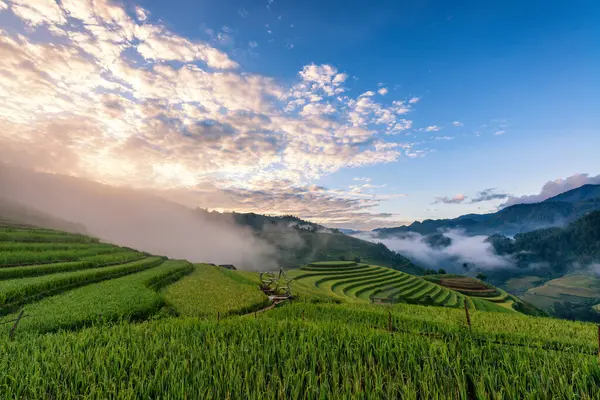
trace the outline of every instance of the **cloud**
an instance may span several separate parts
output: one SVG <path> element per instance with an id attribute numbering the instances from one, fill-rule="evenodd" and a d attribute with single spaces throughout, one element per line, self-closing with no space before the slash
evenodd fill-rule
<path id="1" fill-rule="evenodd" d="M 421 98 L 419 97 L 411 97 L 413 98 L 409 99 L 408 103 L 413 104 L 414 104 L 419 102 Z"/>
<path id="2" fill-rule="evenodd" d="M 432 125 L 425 128 L 422 128 L 421 131 L 426 132 L 436 132 L 441 130 L 442 128 L 438 126 L 434 125 Z"/>
<path id="3" fill-rule="evenodd" d="M 139 6 L 135 8 L 135 10 L 138 21 L 143 22 L 145 22 L 148 18 L 149 12 L 141 7 L 140 8 Z"/>
<path id="4" fill-rule="evenodd" d="M 454 137 L 446 136 L 442 136 L 440 137 L 436 137 L 435 140 L 442 140 L 449 141 L 454 139 Z"/>
<path id="5" fill-rule="evenodd" d="M 250 48 L 254 48 L 258 47 L 258 43 L 255 41 L 250 41 L 248 44 Z"/>
<path id="6" fill-rule="evenodd" d="M 459 204 L 464 202 L 467 198 L 464 194 L 458 194 L 452 197 L 445 196 L 441 197 L 436 197 L 433 203 L 431 204 L 441 204 L 439 203 L 448 204 Z"/>
<path id="7" fill-rule="evenodd" d="M 500 130 L 495 132 L 494 131 L 494 135 L 499 136 L 504 134 L 505 132 L 504 130 Z"/>
<path id="8" fill-rule="evenodd" d="M 458 127 L 462 127 L 464 124 L 462 122 L 458 121 L 455 121 L 451 124 L 454 126 Z"/>
<path id="9" fill-rule="evenodd" d="M 365 177 L 356 177 L 352 179 L 355 181 L 359 181 L 370 182 L 371 180 L 371 178 Z"/>
<path id="10" fill-rule="evenodd" d="M 490 189 L 486 189 L 479 192 L 476 195 L 473 199 L 471 199 L 470 203 L 476 203 L 493 200 L 502 200 L 511 197 L 507 194 L 503 193 L 495 193 L 496 189 L 492 188 Z"/>
<path id="11" fill-rule="evenodd" d="M 434 247 L 429 244 L 426 237 L 414 232 L 408 232 L 402 237 L 380 238 L 372 232 L 357 234 L 356 237 L 375 242 L 381 242 L 389 248 L 405 255 L 415 262 L 429 268 L 437 269 L 442 268 L 452 272 L 465 273 L 462 264 L 467 262 L 472 270 L 478 269 L 487 270 L 501 268 L 509 268 L 514 266 L 514 262 L 510 257 L 500 256 L 496 254 L 492 245 L 485 241 L 487 236 L 468 236 L 458 230 L 450 230 L 442 233 L 444 237 L 449 239 L 450 243 L 447 247 L 439 246 Z"/>
<path id="12" fill-rule="evenodd" d="M 204 42 L 187 38 L 167 28 L 155 14 L 158 24 L 148 20 L 148 12 L 136 6 L 125 8 L 117 2 L 103 0 L 17 1 L 10 2 L 11 11 L 0 11 L 15 21 L 0 29 L 0 159 L 13 165 L 163 193 L 178 193 L 197 190 L 205 195 L 189 196 L 200 205 L 216 208 L 225 204 L 232 209 L 278 213 L 299 212 L 326 220 L 329 214 L 340 222 L 345 211 L 349 216 L 343 221 L 368 222 L 378 200 L 354 199 L 348 203 L 347 194 L 330 192 L 319 197 L 324 205 L 311 210 L 296 205 L 296 199 L 312 199 L 294 189 L 309 187 L 314 180 L 342 169 L 393 162 L 402 157 L 420 157 L 428 152 L 419 143 L 392 141 L 389 135 L 401 135 L 413 126 L 408 116 L 415 102 L 396 100 L 383 104 L 376 101 L 378 96 L 350 96 L 348 74 L 327 63 L 302 66 L 294 82 L 284 84 L 268 76 L 245 72 L 230 55 Z M 268 202 L 269 208 L 257 201 L 246 202 L 243 194 L 264 200 L 272 189 L 286 204 Z M 340 208 L 335 215 L 326 204 L 329 200 Z M 272 182 L 285 188 L 282 192 L 265 182 Z"/>
<path id="13" fill-rule="evenodd" d="M 379 89 L 378 88 L 378 93 L 381 95 L 386 95 L 388 93 L 388 89 L 384 87 L 383 87 Z"/>
<path id="14" fill-rule="evenodd" d="M 505 207 L 517 204 L 527 204 L 540 202 L 570 190 L 575 189 L 587 184 L 591 184 L 596 185 L 600 184 L 600 175 L 590 176 L 586 173 L 579 173 L 565 178 L 561 178 L 551 181 L 546 182 L 543 186 L 539 194 L 520 196 L 512 196 L 504 203 L 499 207 Z"/>

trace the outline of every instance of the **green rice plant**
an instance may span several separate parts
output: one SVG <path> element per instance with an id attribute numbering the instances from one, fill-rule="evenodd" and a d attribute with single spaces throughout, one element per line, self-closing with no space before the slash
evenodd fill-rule
<path id="1" fill-rule="evenodd" d="M 94 243 L 98 242 L 98 239 L 83 235 L 69 234 L 63 232 L 59 233 L 51 233 L 36 229 L 30 230 L 20 230 L 9 228 L 0 229 L 0 242 L 53 242 L 64 243 L 68 242 L 77 243 Z"/>
<path id="2" fill-rule="evenodd" d="M 64 290 L 87 284 L 117 277 L 157 266 L 162 263 L 164 259 L 160 257 L 149 257 L 141 260 L 115 266 L 70 272 L 59 273 L 29 278 L 6 280 L 0 282 L 0 305 L 6 310 L 42 297 L 48 296 Z"/>
<path id="3" fill-rule="evenodd" d="M 46 263 L 73 261 L 78 260 L 84 257 L 102 254 L 114 253 L 127 251 L 129 250 L 113 246 L 100 245 L 88 247 L 84 249 L 70 250 L 48 251 L 37 252 L 27 251 L 16 251 L 4 252 L 0 251 L 0 267 L 5 267 Z"/>
<path id="4" fill-rule="evenodd" d="M 75 250 L 86 249 L 91 247 L 95 248 L 110 247 L 115 247 L 115 245 L 99 243 L 87 243 L 69 242 L 65 243 L 51 242 L 47 243 L 33 242 L 0 242 L 0 253 L 17 251 L 22 252 L 37 252 L 54 251 Z"/>
<path id="5" fill-rule="evenodd" d="M 302 271 L 325 272 L 336 272 L 351 271 L 360 270 L 368 267 L 368 264 L 356 264 L 356 265 L 336 267 L 314 267 L 309 265 L 300 267 L 301 272 Z"/>
<path id="6" fill-rule="evenodd" d="M 391 270 L 391 272 L 383 276 L 372 277 L 361 281 L 353 283 L 349 285 L 346 285 L 341 289 L 345 296 L 351 297 L 356 297 L 355 294 L 356 291 L 373 284 L 383 284 L 392 280 L 393 280 L 401 275 L 398 272 Z"/>
<path id="7" fill-rule="evenodd" d="M 241 275 L 233 278 L 238 272 L 226 270 L 217 266 L 206 264 L 197 264 L 193 272 L 179 281 L 167 287 L 163 292 L 164 297 L 179 315 L 207 318 L 216 318 L 218 313 L 223 316 L 251 311 L 264 307 L 268 304 L 268 299 L 255 283 L 246 279 Z"/>
<path id="8" fill-rule="evenodd" d="M 26 316 L 19 326 L 19 332 L 49 332 L 61 329 L 74 329 L 97 323 L 121 320 L 137 320 L 146 318 L 155 313 L 164 305 L 164 301 L 155 290 L 161 286 L 171 282 L 192 271 L 193 265 L 186 261 L 177 261 L 171 260 L 154 267 L 119 278 L 107 280 L 71 290 L 26 306 Z M 7 318 L 16 317 L 16 313 Z"/>
<path id="9" fill-rule="evenodd" d="M 314 262 L 309 264 L 308 266 L 311 267 L 329 267 L 333 266 L 340 267 L 345 267 L 354 266 L 358 264 L 356 262 L 340 261 L 324 261 L 322 262 Z"/>
<path id="10" fill-rule="evenodd" d="M 369 399 L 393 398 L 414 399 L 528 398 L 535 399 L 594 399 L 600 397 L 600 368 L 595 357 L 478 342 L 464 337 L 452 336 L 436 339 L 401 333 L 394 334 L 360 325 L 326 321 L 276 320 L 265 316 L 257 318 L 234 318 L 219 322 L 189 319 L 155 321 L 136 325 L 124 324 L 108 328 L 103 326 L 89 328 L 76 333 L 68 332 L 51 335 L 24 336 L 16 341 L 0 341 L 0 353 L 11 357 L 0 357 L 0 385 L 6 398 L 104 399 L 109 398 L 211 398 L 246 399 L 354 398 Z"/>
<path id="11" fill-rule="evenodd" d="M 30 277 L 51 274 L 61 272 L 73 271 L 90 268 L 94 268 L 120 264 L 142 259 L 147 255 L 136 251 L 124 251 L 110 254 L 104 254 L 84 257 L 79 261 L 46 264 L 15 267 L 10 267 L 0 268 L 0 280 Z"/>
<path id="12" fill-rule="evenodd" d="M 371 296 L 374 296 L 377 290 L 399 284 L 403 283 L 410 279 L 410 275 L 402 274 L 396 278 L 386 281 L 365 286 L 354 292 L 354 296 L 365 301 L 369 301 Z"/>
<path id="13" fill-rule="evenodd" d="M 490 302 L 485 299 L 474 297 L 473 296 L 472 300 L 475 306 L 476 310 L 481 311 L 503 312 L 510 313 L 515 313 L 515 311 L 511 309 L 507 308 L 495 303 Z"/>
<path id="14" fill-rule="evenodd" d="M 338 279 L 335 283 L 331 285 L 331 290 L 335 293 L 339 295 L 343 295 L 343 290 L 345 286 L 365 281 L 365 279 L 384 277 L 389 276 L 394 274 L 394 271 L 386 268 L 379 268 L 379 270 L 370 272 L 363 275 L 358 276 L 347 279 Z"/>

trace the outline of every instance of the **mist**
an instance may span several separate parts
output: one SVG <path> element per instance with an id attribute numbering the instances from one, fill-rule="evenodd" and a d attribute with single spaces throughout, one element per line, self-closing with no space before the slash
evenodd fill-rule
<path id="1" fill-rule="evenodd" d="M 238 225 L 225 214 L 217 220 L 209 219 L 187 207 L 147 192 L 121 187 L 110 186 L 82 179 L 59 175 L 40 173 L 18 168 L 7 167 L 0 164 L 0 197 L 13 201 L 70 222 L 83 224 L 89 234 L 107 242 L 173 258 L 186 259 L 193 262 L 205 262 L 219 264 L 232 264 L 243 269 L 258 270 L 271 270 L 277 268 L 274 247 L 254 235 L 249 228 Z"/>
<path id="2" fill-rule="evenodd" d="M 382 243 L 392 250 L 400 253 L 409 258 L 414 262 L 424 267 L 436 270 L 442 268 L 449 272 L 466 273 L 462 264 L 467 263 L 470 270 L 487 270 L 514 267 L 514 262 L 510 257 L 497 255 L 492 244 L 484 241 L 488 238 L 484 235 L 472 236 L 465 235 L 463 231 L 457 230 L 449 230 L 442 233 L 445 238 L 450 239 L 450 244 L 446 246 L 433 246 L 428 243 L 423 235 L 413 232 L 408 232 L 399 237 L 380 238 L 373 232 L 364 232 L 355 236 L 362 239 Z"/>

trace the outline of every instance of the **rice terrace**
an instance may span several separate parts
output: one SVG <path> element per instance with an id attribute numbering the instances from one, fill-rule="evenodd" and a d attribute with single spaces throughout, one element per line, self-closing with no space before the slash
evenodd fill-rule
<path id="1" fill-rule="evenodd" d="M 0 380 L 4 397 L 33 398 L 156 398 L 308 398 L 325 397 L 398 398 L 506 398 L 597 398 L 600 394 L 597 331 L 596 325 L 523 315 L 509 305 L 516 300 L 499 291 L 480 296 L 476 282 L 445 278 L 428 280 L 396 270 L 358 262 L 317 262 L 285 272 L 293 298 L 261 313 L 271 302 L 260 289 L 260 274 L 166 258 L 106 244 L 88 236 L 43 229 L 13 226 L 0 228 L 2 332 L 2 354 Z M 387 304 L 373 304 L 374 297 L 395 299 Z M 471 328 L 465 321 L 465 308 L 469 310 Z"/>

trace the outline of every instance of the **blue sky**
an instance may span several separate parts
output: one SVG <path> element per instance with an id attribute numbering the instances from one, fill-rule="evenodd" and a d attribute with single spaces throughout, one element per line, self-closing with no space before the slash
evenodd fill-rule
<path id="1" fill-rule="evenodd" d="M 4 56 L 38 65 L 38 80 L 50 76 L 56 92 L 23 103 L 36 104 L 25 111 L 13 96 L 8 82 L 3 89 L 13 107 L 0 114 L 11 124 L 4 135 L 5 149 L 31 151 L 28 166 L 107 182 L 149 188 L 175 200 L 216 209 L 295 214 L 333 226 L 360 227 L 390 226 L 421 219 L 454 217 L 465 213 L 492 211 L 511 198 L 538 193 L 546 182 L 587 173 L 600 174 L 600 72 L 600 3 L 593 1 L 464 2 L 426 1 L 221 1 L 155 0 L 80 2 L 66 1 L 37 7 L 20 0 L 3 0 L 0 5 L 3 38 L 11 41 L 15 51 Z M 66 85 L 58 66 L 43 66 L 38 52 L 18 53 L 26 41 L 54 50 L 52 43 L 74 49 L 90 66 L 79 82 L 67 82 L 82 98 L 55 111 L 48 111 Z M 52 143 L 70 152 L 59 157 L 78 161 L 63 165 L 52 159 L 44 161 L 30 149 L 31 142 Z M 83 119 L 93 128 L 85 134 L 63 129 Z M 15 64 L 6 63 L 0 74 L 15 80 Z M 50 117 L 61 116 L 62 130 L 43 124 Z M 34 133 L 21 125 L 32 118 L 42 124 Z M 483 191 L 496 194 L 494 200 L 472 202 Z M 238 122 L 240 114 L 257 119 L 251 128 Z M 159 116 L 147 111 L 148 104 L 159 104 L 163 111 Z M 106 75 L 107 82 L 89 83 L 91 76 Z M 305 109 L 311 95 L 320 109 Z M 91 40 L 79 40 L 73 32 L 88 34 Z M 84 65 L 65 58 L 61 66 Z M 17 104 L 23 114 L 19 119 L 13 114 Z M 89 43 L 104 43 L 96 51 Z M 364 131 L 347 133 L 350 126 Z M 88 118 L 102 114 L 102 120 Z"/>

